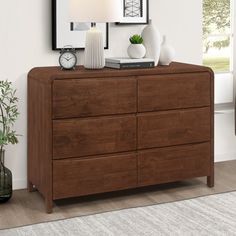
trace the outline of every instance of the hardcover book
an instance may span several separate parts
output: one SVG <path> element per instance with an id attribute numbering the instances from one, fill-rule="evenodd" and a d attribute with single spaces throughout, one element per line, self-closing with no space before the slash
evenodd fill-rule
<path id="1" fill-rule="evenodd" d="M 106 62 L 115 63 L 122 63 L 120 64 L 127 63 L 136 63 L 149 62 L 153 62 L 154 60 L 155 59 L 147 58 L 136 59 L 126 58 L 119 58 L 114 57 L 110 58 L 106 58 L 106 60 L 105 58 Z"/>
<path id="2" fill-rule="evenodd" d="M 122 58 L 106 58 L 106 61 L 105 66 L 109 68 L 120 69 L 125 69 L 142 68 L 153 68 L 155 65 L 155 63 L 153 59 L 147 58 L 138 59 Z"/>

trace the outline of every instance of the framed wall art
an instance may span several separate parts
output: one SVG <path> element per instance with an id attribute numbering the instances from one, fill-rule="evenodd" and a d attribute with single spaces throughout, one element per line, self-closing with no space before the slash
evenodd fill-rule
<path id="1" fill-rule="evenodd" d="M 52 0 L 52 50 L 61 50 L 64 46 L 69 45 L 76 49 L 84 49 L 85 47 L 86 33 L 89 29 L 91 25 L 91 22 L 84 23 L 76 22 L 68 22 L 69 17 L 68 14 L 69 10 L 68 1 L 66 0 Z M 104 23 L 98 23 L 96 27 L 100 28 L 103 33 L 104 44 L 104 48 L 108 50 L 108 24 Z"/>
<path id="2" fill-rule="evenodd" d="M 122 2 L 122 7 L 123 17 L 121 21 L 119 22 L 116 23 L 118 24 L 148 24 L 149 22 L 149 1 L 147 0 L 121 0 Z"/>

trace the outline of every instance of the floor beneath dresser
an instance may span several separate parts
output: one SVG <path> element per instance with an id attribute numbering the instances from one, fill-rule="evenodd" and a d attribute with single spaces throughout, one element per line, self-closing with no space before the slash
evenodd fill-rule
<path id="1" fill-rule="evenodd" d="M 26 190 L 19 190 L 15 191 L 12 199 L 8 203 L 0 205 L 0 229 L 20 226 L 62 219 L 111 211 L 142 206 L 153 205 L 161 203 L 176 201 L 208 195 L 231 191 L 236 191 L 236 161 L 228 161 L 228 162 L 215 163 L 216 182 L 215 187 L 211 189 L 206 186 L 206 178 L 199 178 L 192 180 L 150 187 L 137 190 L 132 190 L 119 192 L 79 198 L 75 199 L 69 199 L 55 202 L 53 214 L 46 214 L 45 211 L 43 199 L 38 192 L 30 193 Z"/>

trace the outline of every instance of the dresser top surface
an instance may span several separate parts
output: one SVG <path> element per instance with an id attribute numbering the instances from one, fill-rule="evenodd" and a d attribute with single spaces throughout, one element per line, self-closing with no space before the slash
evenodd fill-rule
<path id="1" fill-rule="evenodd" d="M 86 69 L 82 66 L 78 66 L 75 70 L 61 70 L 60 67 L 38 67 L 34 68 L 30 71 L 28 75 L 30 79 L 36 78 L 38 79 L 42 79 L 46 81 L 50 81 L 56 79 L 63 79 L 68 78 L 66 79 L 81 78 L 90 78 L 113 77 L 120 77 L 133 76 L 152 75 L 156 75 L 184 73 L 195 73 L 206 72 L 213 73 L 211 69 L 207 67 L 202 66 L 183 63 L 176 62 L 172 62 L 169 66 L 158 66 L 153 68 L 143 69 L 122 69 L 122 70 L 106 68 L 99 70 L 92 70 Z"/>

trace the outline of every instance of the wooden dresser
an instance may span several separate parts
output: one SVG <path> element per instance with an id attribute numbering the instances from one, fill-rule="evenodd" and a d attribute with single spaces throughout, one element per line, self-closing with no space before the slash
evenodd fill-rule
<path id="1" fill-rule="evenodd" d="M 151 69 L 121 70 L 104 69 L 100 70 L 86 70 L 80 67 L 73 71 L 61 71 L 59 67 L 33 68 L 28 75 L 28 185 L 29 191 L 38 190 L 45 198 L 46 208 L 48 213 L 52 212 L 53 200 L 132 188 L 176 181 L 203 176 L 207 176 L 207 183 L 210 188 L 214 185 L 214 156 L 213 152 L 214 126 L 214 76 L 211 70 L 205 67 L 179 63 L 173 63 L 168 67 L 159 67 Z"/>

